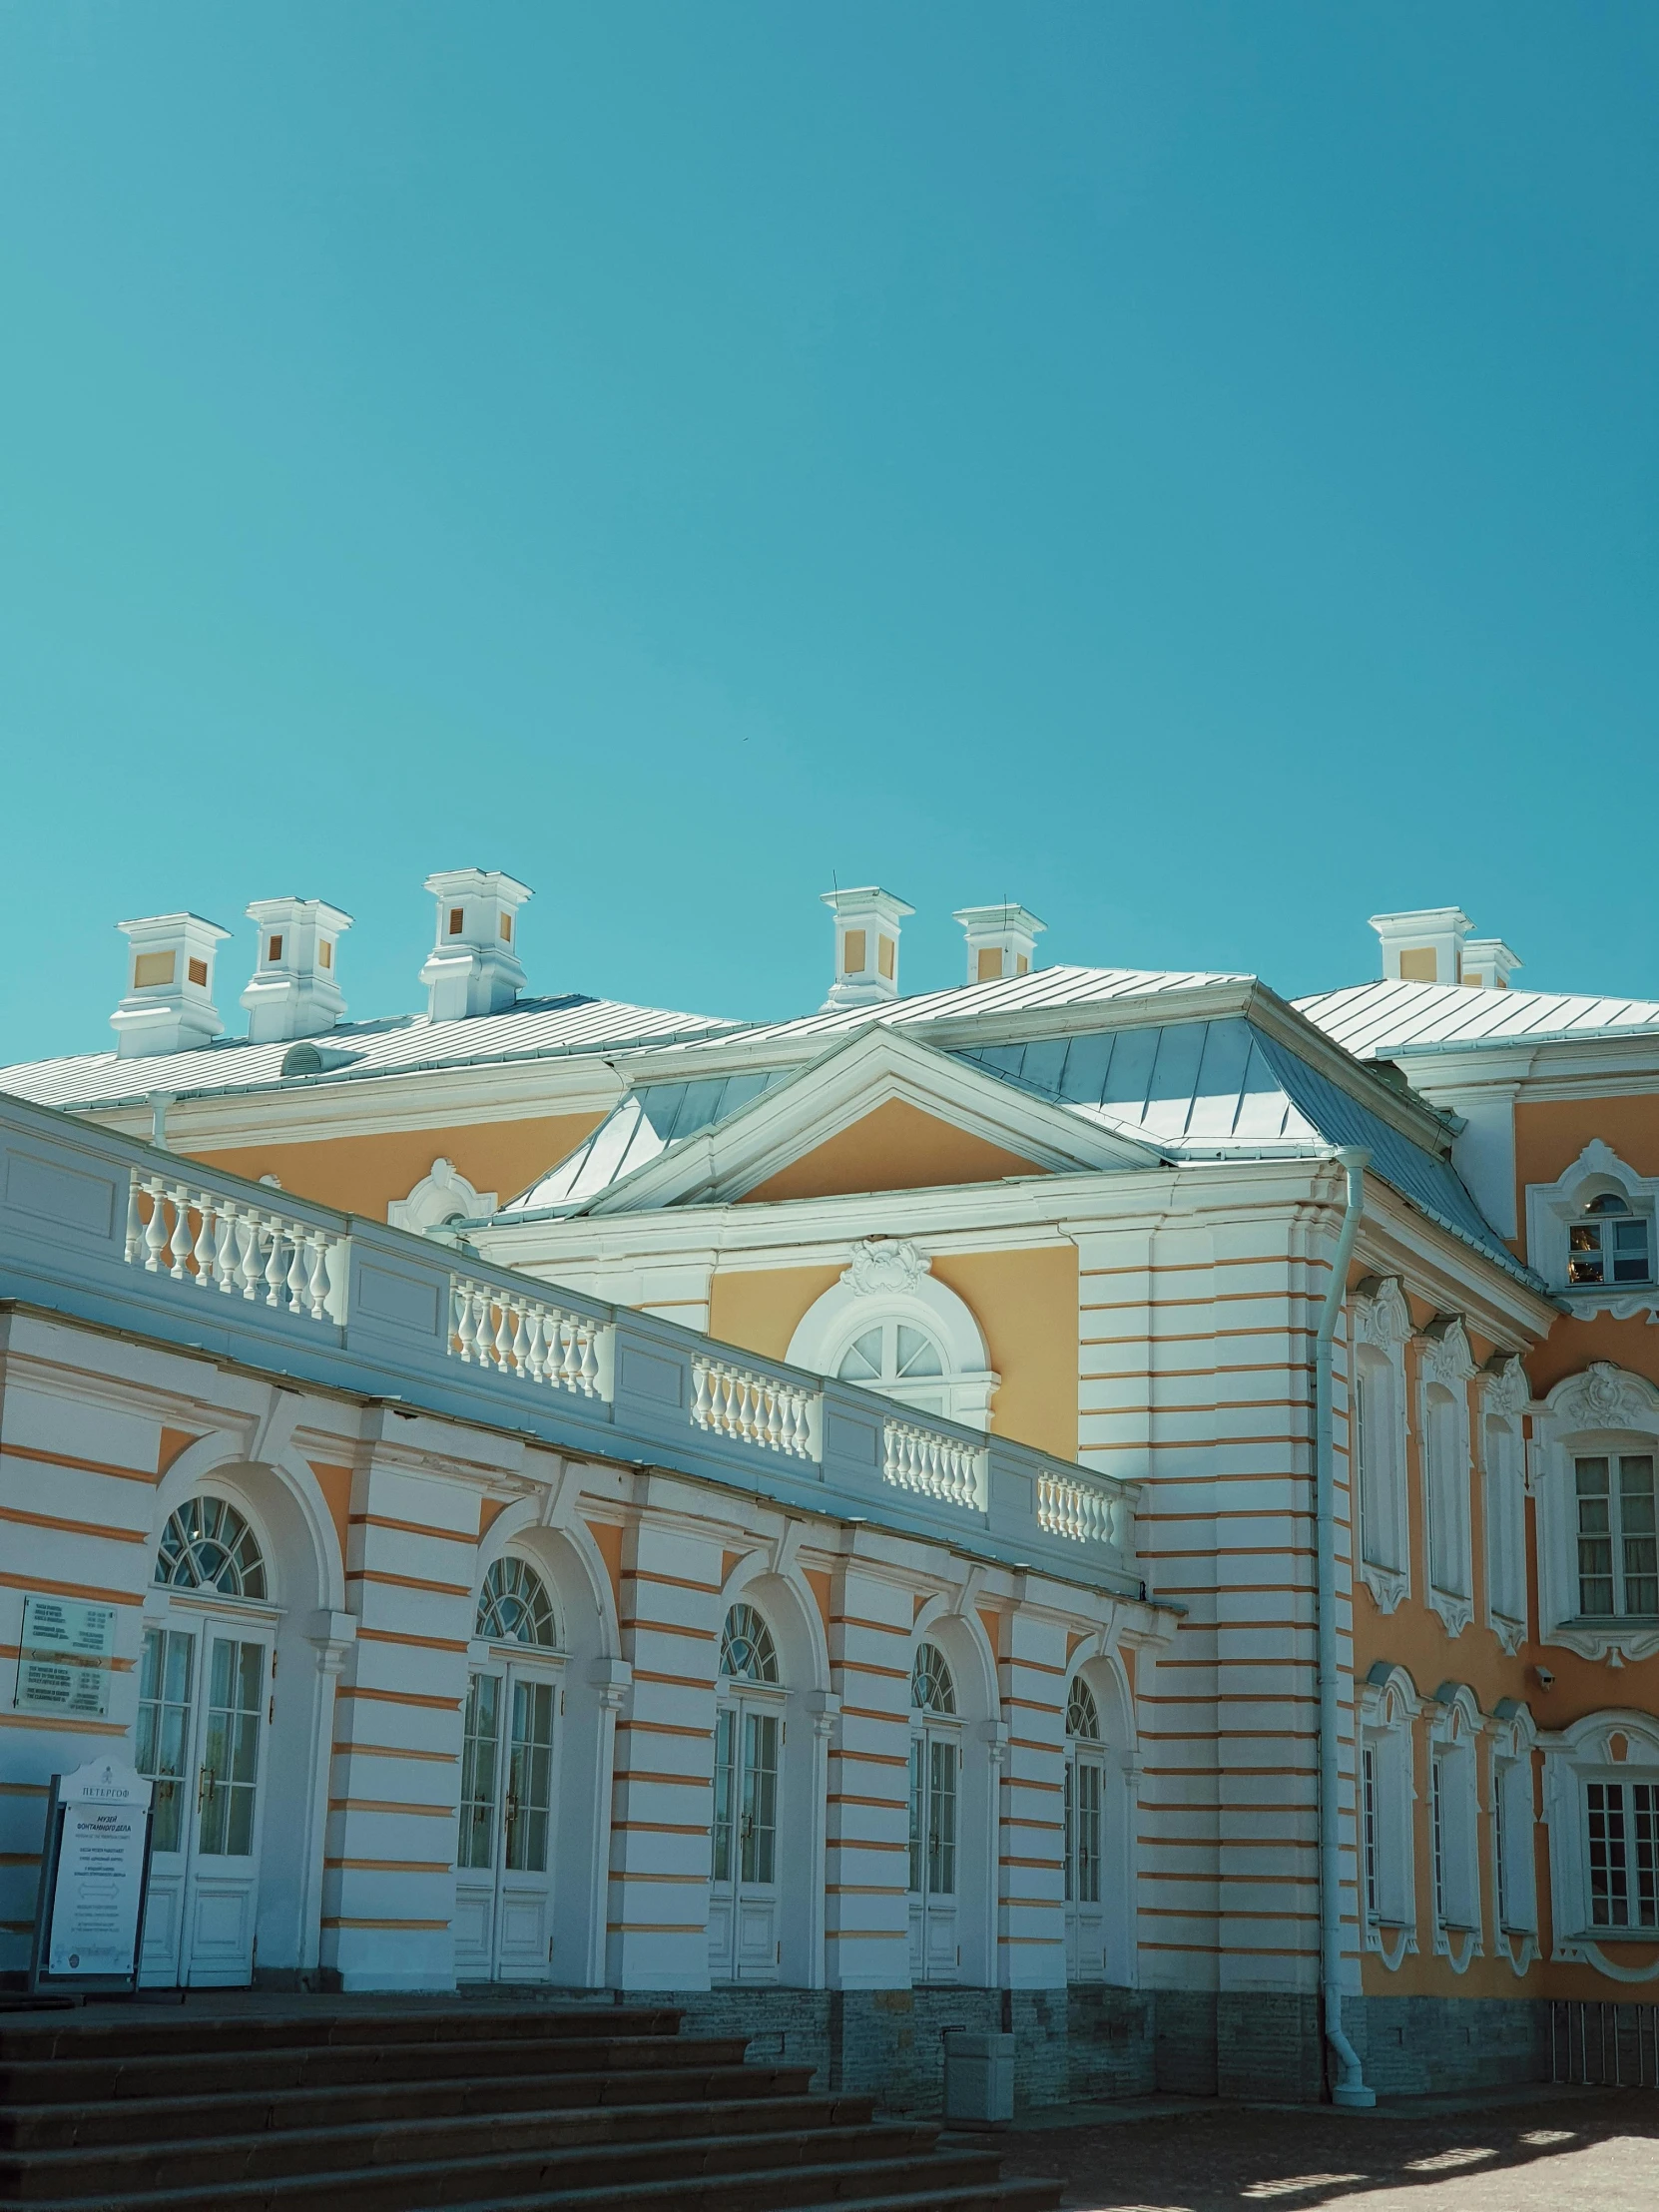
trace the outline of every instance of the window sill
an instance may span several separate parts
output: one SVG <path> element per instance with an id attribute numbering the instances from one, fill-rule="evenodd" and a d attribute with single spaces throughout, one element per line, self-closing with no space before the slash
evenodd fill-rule
<path id="1" fill-rule="evenodd" d="M 1575 1318 L 1586 1320 L 1605 1313 L 1616 1319 L 1632 1318 L 1639 1314 L 1659 1315 L 1659 1285 L 1650 1280 L 1644 1284 L 1578 1285 L 1562 1284 L 1554 1287 L 1556 1295 Z"/>
<path id="2" fill-rule="evenodd" d="M 1647 1615 L 1595 1617 L 1578 1616 L 1545 1629 L 1541 1640 L 1545 1646 L 1556 1645 L 1593 1661 L 1602 1661 L 1616 1667 L 1645 1660 L 1659 1653 L 1659 1616 Z"/>

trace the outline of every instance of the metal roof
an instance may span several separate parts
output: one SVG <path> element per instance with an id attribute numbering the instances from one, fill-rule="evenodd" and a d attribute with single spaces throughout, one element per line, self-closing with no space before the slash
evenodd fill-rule
<path id="1" fill-rule="evenodd" d="M 1211 973 L 1056 966 L 1011 978 L 768 1024 L 638 1006 L 579 994 L 522 1001 L 498 1014 L 432 1023 L 424 1014 L 345 1023 L 302 1042 L 316 1046 L 326 1064 L 321 1072 L 282 1076 L 289 1043 L 256 1045 L 245 1038 L 227 1038 L 189 1052 L 122 1059 L 113 1050 L 0 1068 L 0 1090 L 46 1105 L 83 1108 L 142 1102 L 157 1090 L 184 1096 L 262 1090 L 304 1081 L 338 1083 L 378 1076 L 559 1054 L 724 1040 L 829 1039 L 878 1021 L 903 1024 L 952 1015 L 1096 1002 L 1245 979 Z"/>
<path id="2" fill-rule="evenodd" d="M 639 1043 L 660 1044 L 732 1030 L 737 1024 L 715 1018 L 572 994 L 522 1001 L 498 1014 L 435 1022 L 424 1015 L 345 1023 L 298 1042 L 317 1048 L 324 1070 L 283 1077 L 282 1064 L 294 1043 L 257 1044 L 233 1037 L 187 1052 L 123 1058 L 111 1051 L 0 1068 L 0 1090 L 46 1106 L 79 1107 L 140 1103 L 157 1090 L 183 1096 L 268 1089 L 299 1083 L 333 1083 L 479 1063 L 616 1049 Z"/>
<path id="3" fill-rule="evenodd" d="M 1628 999 L 1382 980 L 1295 1000 L 1296 1009 L 1357 1058 L 1383 1058 L 1403 1051 L 1625 1035 L 1659 1029 L 1659 1003 Z"/>

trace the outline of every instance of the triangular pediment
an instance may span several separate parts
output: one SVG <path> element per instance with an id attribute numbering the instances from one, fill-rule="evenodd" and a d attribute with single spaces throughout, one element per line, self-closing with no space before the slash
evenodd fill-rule
<path id="1" fill-rule="evenodd" d="M 884 1027 L 843 1039 L 805 1068 L 768 1088 L 728 1119 L 668 1149 L 591 1200 L 583 1211 L 605 1214 L 699 1204 L 776 1203 L 863 1192 L 1002 1182 L 1011 1177 L 1159 1165 L 1159 1151 Z"/>
<path id="2" fill-rule="evenodd" d="M 762 1203 L 852 1194 L 998 1182 L 1008 1178 L 1050 1173 L 1052 1168 L 929 1112 L 902 1097 L 889 1097 L 846 1127 L 808 1150 L 743 1195 L 742 1203 Z"/>

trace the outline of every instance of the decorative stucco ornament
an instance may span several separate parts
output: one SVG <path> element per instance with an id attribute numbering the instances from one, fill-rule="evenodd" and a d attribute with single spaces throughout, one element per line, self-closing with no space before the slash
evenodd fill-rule
<path id="1" fill-rule="evenodd" d="M 892 1296 L 912 1293 L 921 1277 L 929 1271 L 930 1264 L 914 1244 L 906 1240 L 870 1238 L 854 1247 L 851 1264 L 839 1279 L 858 1296 Z"/>

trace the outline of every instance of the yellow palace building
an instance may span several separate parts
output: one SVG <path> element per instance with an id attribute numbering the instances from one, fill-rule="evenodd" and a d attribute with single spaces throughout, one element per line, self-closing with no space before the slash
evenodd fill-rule
<path id="1" fill-rule="evenodd" d="M 2 1644 L 19 1669 L 0 1779 L 1 1967 L 26 1964 L 45 1784 L 99 1731 L 158 1781 L 171 1823 L 146 1935 L 151 1977 L 441 1988 L 474 1978 L 665 1992 L 811 2050 L 831 2081 L 881 2078 L 897 2102 L 929 2096 L 943 2024 L 1013 2028 L 1027 2098 L 1165 2088 L 1317 2097 L 1542 2076 L 1577 2003 L 1645 2001 L 1659 1972 L 1659 1005 L 1515 989 L 1516 956 L 1453 908 L 1377 917 L 1382 978 L 1292 1005 L 1253 976 L 1041 965 L 1038 918 L 1017 904 L 962 909 L 964 981 L 918 997 L 899 990 L 904 902 L 878 887 L 830 893 L 833 975 L 822 1008 L 767 1025 L 528 991 L 517 941 L 528 889 L 499 872 L 439 873 L 423 1014 L 355 1022 L 340 991 L 347 915 L 320 901 L 259 899 L 247 1036 L 228 1037 L 215 1000 L 219 928 L 188 912 L 134 921 L 115 1050 L 5 1070 Z M 24 1710 L 28 1602 L 55 1589 L 117 1612 L 107 1709 L 83 1719 Z M 235 1789 L 212 1747 L 263 1709 L 263 1732 Z"/>

